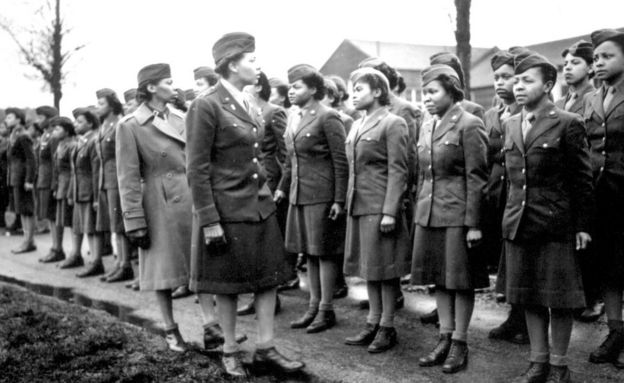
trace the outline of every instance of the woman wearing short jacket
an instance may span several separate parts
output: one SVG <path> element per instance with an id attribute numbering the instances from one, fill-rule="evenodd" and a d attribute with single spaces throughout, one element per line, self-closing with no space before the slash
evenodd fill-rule
<path id="1" fill-rule="evenodd" d="M 355 122 L 346 142 L 346 150 L 349 166 L 349 178 L 347 194 L 347 230 L 345 248 L 345 274 L 357 276 L 366 280 L 369 303 L 369 313 L 366 319 L 366 327 L 358 334 L 345 340 L 347 345 L 368 345 L 368 353 L 381 353 L 391 348 L 398 342 L 393 320 L 396 306 L 398 279 L 410 271 L 410 242 L 408 225 L 403 207 L 403 199 L 407 189 L 408 166 L 407 153 L 409 134 L 404 119 L 391 113 L 387 107 L 390 101 L 390 88 L 386 76 L 371 67 L 355 70 L 351 77 L 353 85 L 353 103 L 357 110 L 365 112 L 364 117 Z"/>
<path id="2" fill-rule="evenodd" d="M 334 326 L 336 322 L 332 301 L 338 266 L 337 261 L 344 250 L 345 221 L 342 212 L 344 203 L 348 172 L 345 151 L 345 129 L 338 112 L 320 103 L 326 92 L 323 76 L 310 65 L 302 64 L 292 67 L 288 72 L 288 78 L 291 85 L 289 92 L 290 101 L 299 107 L 299 111 L 291 117 L 285 136 L 288 154 L 283 175 L 275 195 L 277 202 L 289 194 L 289 206 L 285 241 L 287 250 L 292 253 L 302 253 L 307 255 L 307 265 L 310 282 L 310 297 L 308 309 L 301 318 L 291 323 L 291 328 L 305 328 L 308 333 L 320 332 Z"/>
<path id="3" fill-rule="evenodd" d="M 451 67 L 437 63 L 423 72 L 424 105 L 432 116 L 423 126 L 417 146 L 418 154 L 419 182 L 415 215 L 415 235 L 413 248 L 412 283 L 419 285 L 436 285 L 436 303 L 440 319 L 440 341 L 432 352 L 418 361 L 421 366 L 431 366 L 443 364 L 443 372 L 454 373 L 466 367 L 468 359 L 467 332 L 474 306 L 474 289 L 489 286 L 489 281 L 483 261 L 474 248 L 481 240 L 481 227 L 482 202 L 488 175 L 487 166 L 487 138 L 485 129 L 480 119 L 462 109 L 459 103 L 463 98 L 458 75 Z"/>

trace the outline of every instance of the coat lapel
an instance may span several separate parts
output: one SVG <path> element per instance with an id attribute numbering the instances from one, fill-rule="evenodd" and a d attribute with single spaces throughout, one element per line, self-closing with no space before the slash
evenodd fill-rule
<path id="1" fill-rule="evenodd" d="M 551 103 L 538 115 L 533 124 L 530 130 L 528 131 L 525 142 L 525 148 L 528 150 L 536 139 L 543 134 L 549 130 L 559 122 L 559 116 L 554 106 L 555 105 Z"/>
<path id="2" fill-rule="evenodd" d="M 300 120 L 297 126 L 294 127 L 294 137 L 297 137 L 303 129 L 317 119 L 318 115 L 318 110 L 320 107 L 320 103 L 316 101 L 307 108 L 303 109 L 303 115 Z"/>
<path id="3" fill-rule="evenodd" d="M 603 108 L 603 89 L 602 87 L 597 90 L 594 93 L 591 98 L 591 106 L 592 108 L 600 118 L 601 122 L 605 120 L 605 114 Z"/>
<path id="4" fill-rule="evenodd" d="M 613 111 L 622 103 L 624 102 L 624 87 L 623 85 L 624 83 L 620 82 L 621 83 L 616 86 L 616 90 L 613 96 L 614 96 L 609 105 L 608 104 L 608 108 L 605 112 L 605 117 L 608 118 Z"/>
<path id="5" fill-rule="evenodd" d="M 175 111 L 171 111 L 168 120 L 164 120 L 159 117 L 154 115 L 146 105 L 142 103 L 133 114 L 139 124 L 144 125 L 149 122 L 159 131 L 169 137 L 184 144 L 185 143 L 184 134 L 183 135 L 184 129 L 180 125 L 183 120 Z"/>
<path id="6" fill-rule="evenodd" d="M 458 121 L 463 110 L 459 104 L 454 104 L 445 114 L 442 119 L 437 125 L 433 133 L 432 142 L 434 142 L 442 138 L 446 133 L 452 129 L 457 121 Z"/>
<path id="7" fill-rule="evenodd" d="M 221 100 L 223 109 L 234 115 L 241 120 L 251 123 L 255 125 L 258 123 L 250 116 L 245 109 L 244 106 L 240 105 L 225 87 L 219 82 L 216 86 L 216 91 L 219 96 Z"/>
<path id="8" fill-rule="evenodd" d="M 516 114 L 511 117 L 507 120 L 508 122 L 508 133 L 511 139 L 516 145 L 519 149 L 521 153 L 525 154 L 525 147 L 524 142 L 522 136 L 522 129 L 521 124 L 522 122 L 522 118 L 521 114 Z"/>
<path id="9" fill-rule="evenodd" d="M 355 137 L 355 142 L 359 141 L 362 136 L 369 131 L 376 127 L 379 123 L 389 112 L 387 108 L 380 108 L 369 116 L 367 116 L 363 125 L 359 128 L 356 136 Z"/>
<path id="10" fill-rule="evenodd" d="M 582 115 L 583 113 L 584 100 L 584 96 L 589 93 L 594 92 L 595 90 L 594 86 L 590 83 L 589 85 L 577 92 L 577 97 L 573 104 L 572 105 L 569 111 L 573 113 L 576 113 Z"/>

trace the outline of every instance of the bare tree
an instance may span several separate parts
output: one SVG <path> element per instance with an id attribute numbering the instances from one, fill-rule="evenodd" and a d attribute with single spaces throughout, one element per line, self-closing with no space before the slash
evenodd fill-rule
<path id="1" fill-rule="evenodd" d="M 36 15 L 40 16 L 42 22 L 29 26 L 17 25 L 4 17 L 0 16 L 0 28 L 6 32 L 16 44 L 23 60 L 37 71 L 38 77 L 44 81 L 45 87 L 53 94 L 54 106 L 58 109 L 63 95 L 62 88 L 67 73 L 64 69 L 65 65 L 74 53 L 82 49 L 86 45 L 79 45 L 69 49 L 63 49 L 63 39 L 72 31 L 65 26 L 65 21 L 62 17 L 61 6 L 61 0 L 48 0 L 45 5 L 37 10 Z"/>
<path id="2" fill-rule="evenodd" d="M 456 16 L 456 29 L 455 33 L 456 41 L 456 53 L 462 64 L 464 72 L 464 85 L 466 97 L 470 99 L 470 88 L 471 52 L 470 37 L 471 39 L 470 28 L 470 14 L 471 0 L 454 0 L 457 15 Z"/>

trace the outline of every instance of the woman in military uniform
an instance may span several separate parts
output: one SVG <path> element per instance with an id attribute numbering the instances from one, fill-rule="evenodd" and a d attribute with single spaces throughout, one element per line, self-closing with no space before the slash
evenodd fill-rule
<path id="1" fill-rule="evenodd" d="M 75 122 L 75 131 L 79 136 L 71 160 L 72 180 L 70 194 L 68 200 L 73 207 L 72 226 L 72 248 L 67 264 L 74 266 L 82 266 L 84 262 L 81 253 L 83 239 L 86 235 L 91 255 L 101 248 L 104 237 L 102 233 L 97 232 L 95 228 L 96 214 L 96 207 L 99 173 L 99 159 L 96 148 L 97 132 L 99 125 L 99 119 L 93 112 L 86 108 L 78 108 L 73 111 Z"/>
<path id="2" fill-rule="evenodd" d="M 226 34 L 214 44 L 213 53 L 217 73 L 222 76 L 220 82 L 192 103 L 186 120 L 187 132 L 188 177 L 194 205 L 191 257 L 191 289 L 200 294 L 216 294 L 219 320 L 225 339 L 222 359 L 226 372 L 232 376 L 245 376 L 235 334 L 236 322 L 237 295 L 247 293 L 255 293 L 255 308 L 258 321 L 258 339 L 253 359 L 254 363 L 288 372 L 299 371 L 304 363 L 289 360 L 274 348 L 274 313 L 277 286 L 293 278 L 292 268 L 287 261 L 283 246 L 276 246 L 283 242 L 275 214 L 275 206 L 260 159 L 264 127 L 261 120 L 261 113 L 242 91 L 245 86 L 255 84 L 259 71 L 255 56 L 255 41 L 253 36 L 241 32 Z"/>
<path id="3" fill-rule="evenodd" d="M 594 250 L 596 255 L 602 284 L 609 334 L 599 348 L 590 354 L 590 361 L 594 363 L 613 363 L 619 368 L 624 368 L 624 330 L 622 318 L 622 306 L 624 283 L 624 202 L 624 122 L 624 33 L 613 30 L 600 30 L 592 33 L 591 38 L 594 50 L 594 68 L 597 78 L 604 83 L 597 91 L 589 93 L 585 96 L 583 113 L 591 149 L 590 153 L 595 191 L 594 196 L 597 204 L 596 225 L 594 232 L 595 240 Z"/>
<path id="4" fill-rule="evenodd" d="M 482 258 L 474 248 L 482 239 L 482 202 L 487 181 L 487 135 L 481 120 L 462 109 L 460 105 L 463 95 L 457 73 L 447 65 L 437 64 L 423 71 L 424 105 L 433 117 L 425 122 L 418 143 L 419 182 L 416 208 L 412 268 L 412 283 L 418 285 L 435 285 L 436 304 L 440 319 L 440 341 L 432 352 L 419 360 L 420 366 L 431 366 L 443 364 L 442 370 L 446 373 L 454 373 L 467 367 L 468 358 L 467 333 L 474 306 L 474 289 L 489 286 L 489 279 Z"/>
<path id="5" fill-rule="evenodd" d="M 55 259 L 47 259 L 51 262 L 60 261 L 65 259 L 65 254 L 62 247 L 64 232 L 64 227 L 71 227 L 72 223 L 72 208 L 68 203 L 71 187 L 71 159 L 75 146 L 75 131 L 73 123 L 68 117 L 55 117 L 49 122 L 53 129 L 52 133 L 57 142 L 57 147 L 53 157 L 53 166 L 52 193 L 56 203 L 56 210 L 55 225 L 58 231 L 58 247 Z"/>
<path id="6" fill-rule="evenodd" d="M 169 64 L 152 64 L 141 69 L 138 74 L 138 87 L 137 96 L 141 104 L 135 111 L 120 123 L 116 130 L 116 142 L 115 157 L 123 222 L 129 239 L 139 248 L 140 287 L 142 291 L 155 291 L 165 328 L 167 345 L 174 351 L 185 351 L 187 347 L 181 336 L 173 316 L 171 291 L 179 286 L 188 285 L 191 238 L 191 209 L 192 203 L 187 181 L 185 168 L 186 158 L 185 153 L 184 116 L 175 110 L 167 107 L 167 102 L 176 94 L 172 84 Z"/>
<path id="7" fill-rule="evenodd" d="M 288 194 L 289 204 L 285 241 L 287 252 L 306 254 L 308 275 L 310 282 L 310 299 L 308 309 L 301 318 L 291 323 L 291 328 L 306 328 L 307 333 L 318 333 L 334 326 L 336 319 L 332 304 L 334 288 L 339 267 L 336 261 L 344 251 L 345 224 L 343 210 L 348 172 L 345 153 L 345 129 L 338 112 L 320 103 L 326 93 L 323 76 L 314 67 L 304 64 L 292 67 L 288 72 L 290 101 L 299 107 L 299 111 L 290 119 L 285 138 L 288 156 L 282 178 L 274 197 L 278 203 Z"/>
<path id="8" fill-rule="evenodd" d="M 591 43 L 582 40 L 563 50 L 562 55 L 564 60 L 563 71 L 564 79 L 569 88 L 566 95 L 554 103 L 559 108 L 576 114 L 583 115 L 583 100 L 586 94 L 593 93 L 595 89 L 591 81 L 594 76 L 593 63 L 593 48 Z M 581 265 L 583 277 L 583 284 L 587 306 L 580 314 L 577 319 L 586 322 L 596 321 L 604 312 L 604 304 L 601 291 L 601 271 L 599 267 L 599 263 L 595 261 L 596 257 L 592 253 L 592 246 L 589 250 L 581 259 Z"/>
<path id="9" fill-rule="evenodd" d="M 8 173 L 8 185 L 10 189 L 14 211 L 20 218 L 24 232 L 24 241 L 17 249 L 13 249 L 12 253 L 17 254 L 35 251 L 36 247 L 34 241 L 35 223 L 34 212 L 34 186 L 36 170 L 33 143 L 24 126 L 25 122 L 25 114 L 21 109 L 15 108 L 7 108 L 5 111 L 5 124 L 10 130 L 9 143 L 7 151 Z"/>
<path id="10" fill-rule="evenodd" d="M 566 356 L 573 324 L 573 309 L 585 307 L 579 261 L 576 251 L 586 248 L 591 239 L 588 233 L 593 210 L 591 170 L 585 130 L 580 117 L 556 108 L 550 100 L 550 92 L 557 78 L 557 70 L 547 59 L 536 53 L 515 56 L 515 81 L 513 89 L 516 101 L 523 107 L 522 112 L 503 121 L 505 165 L 508 181 L 508 191 L 502 224 L 506 272 L 506 297 L 509 303 L 523 305 L 530 342 L 530 368 L 516 381 L 521 382 L 570 382 L 570 375 Z M 549 346 L 549 325 L 552 336 L 552 346 Z"/>
<path id="11" fill-rule="evenodd" d="M 511 116 L 520 112 L 521 108 L 516 102 L 513 94 L 514 72 L 514 55 L 507 51 L 499 51 L 491 59 L 496 97 L 499 103 L 487 111 L 484 118 L 485 126 L 488 137 L 488 163 L 489 177 L 485 192 L 483 227 L 484 235 L 483 242 L 481 246 L 488 269 L 493 270 L 498 269 L 497 287 L 501 293 L 504 293 L 504 280 L 505 268 L 502 255 L 502 238 L 501 225 L 504 206 L 506 199 L 506 180 L 504 166 L 504 155 L 503 151 L 504 135 L 502 127 L 502 122 Z M 507 319 L 500 325 L 489 332 L 488 338 L 505 340 L 519 344 L 529 343 L 523 309 L 517 305 L 512 305 Z"/>
<path id="12" fill-rule="evenodd" d="M 122 219 L 116 167 L 115 146 L 115 132 L 123 113 L 123 107 L 113 90 L 106 88 L 97 91 L 96 96 L 98 104 L 98 112 L 101 122 L 97 144 L 97 148 L 100 161 L 100 169 L 96 229 L 102 232 L 109 232 L 115 236 L 118 259 L 113 269 L 106 277 L 106 282 L 115 282 L 133 279 L 134 275 L 130 262 L 130 247 L 124 231 L 124 224 Z M 94 256 L 94 260 L 88 268 L 78 276 L 85 277 L 104 274 L 104 269 L 101 259 L 103 251 L 99 250 Z"/>
<path id="13" fill-rule="evenodd" d="M 54 262 L 65 257 L 61 248 L 62 235 L 63 227 L 59 227 L 55 225 L 56 213 L 56 201 L 52 193 L 52 181 L 54 177 L 54 155 L 58 144 L 58 140 L 53 134 L 53 128 L 50 123 L 52 119 L 59 115 L 56 108 L 49 106 L 41 106 L 35 109 L 37 120 L 35 124 L 41 131 L 41 135 L 38 140 L 34 140 L 37 167 L 35 193 L 36 218 L 41 221 L 47 226 L 45 230 L 49 229 L 52 237 L 52 246 L 50 252 L 38 261 L 43 262 Z"/>
<path id="14" fill-rule="evenodd" d="M 376 69 L 364 68 L 354 72 L 351 77 L 353 85 L 353 101 L 357 110 L 365 112 L 365 116 L 356 122 L 346 140 L 346 150 L 349 166 L 349 177 L 347 195 L 347 209 L 348 213 L 344 270 L 347 275 L 353 275 L 365 279 L 370 304 L 365 329 L 357 335 L 346 339 L 347 345 L 368 345 L 368 353 L 381 353 L 391 348 L 398 342 L 394 322 L 397 293 L 396 286 L 398 279 L 410 271 L 410 248 L 409 227 L 403 207 L 403 197 L 407 187 L 408 164 L 407 159 L 407 149 L 409 134 L 404 120 L 388 111 L 391 91 L 386 77 Z"/>

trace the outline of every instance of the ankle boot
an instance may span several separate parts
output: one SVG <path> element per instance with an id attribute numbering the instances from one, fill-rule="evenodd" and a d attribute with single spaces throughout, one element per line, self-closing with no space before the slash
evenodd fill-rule
<path id="1" fill-rule="evenodd" d="M 554 366 L 550 365 L 550 371 L 546 380 L 546 383 L 571 383 L 571 376 L 568 366 Z"/>
<path id="2" fill-rule="evenodd" d="M 441 334 L 438 342 L 433 351 L 427 355 L 419 359 L 419 365 L 422 367 L 428 367 L 438 365 L 444 363 L 448 355 L 451 345 L 451 333 L 444 333 L 446 334 Z"/>
<path id="3" fill-rule="evenodd" d="M 326 330 L 335 326 L 336 322 L 336 318 L 334 310 L 320 310 L 317 316 L 313 322 L 307 327 L 306 332 L 309 333 L 318 333 Z"/>
<path id="4" fill-rule="evenodd" d="M 295 329 L 304 328 L 308 327 L 314 320 L 316 316 L 318 313 L 318 309 L 315 309 L 309 308 L 303 316 L 299 319 L 290 323 L 291 328 Z"/>
<path id="5" fill-rule="evenodd" d="M 368 350 L 369 353 L 380 353 L 389 350 L 397 344 L 397 333 L 394 327 L 388 327 L 380 326 L 379 330 L 372 343 L 369 345 Z"/>
<path id="6" fill-rule="evenodd" d="M 616 361 L 620 352 L 624 346 L 624 331 L 617 329 L 619 330 L 610 330 L 609 334 L 603 343 L 599 347 L 599 348 L 590 354 L 589 361 L 596 364 L 613 362 Z"/>
<path id="7" fill-rule="evenodd" d="M 514 379 L 512 383 L 545 383 L 549 373 L 549 364 L 547 363 L 531 362 L 529 367 L 525 373 L 515 379 Z"/>
<path id="8" fill-rule="evenodd" d="M 466 368 L 468 361 L 468 347 L 466 342 L 456 340 L 452 340 L 450 350 L 446 360 L 443 365 L 442 370 L 445 373 L 455 373 L 462 370 Z"/>
<path id="9" fill-rule="evenodd" d="M 368 345 L 375 339 L 376 335 L 380 328 L 378 324 L 366 323 L 366 327 L 359 333 L 353 337 L 349 337 L 345 339 L 345 344 L 350 345 Z"/>

